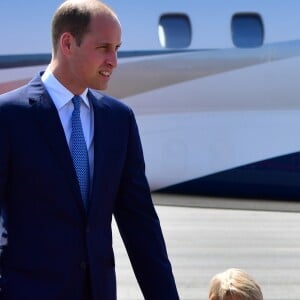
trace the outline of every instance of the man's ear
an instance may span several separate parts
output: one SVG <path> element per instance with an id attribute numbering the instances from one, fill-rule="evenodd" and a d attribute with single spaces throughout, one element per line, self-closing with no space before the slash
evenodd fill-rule
<path id="1" fill-rule="evenodd" d="M 59 45 L 63 54 L 66 55 L 70 54 L 72 43 L 74 43 L 74 39 L 72 35 L 68 32 L 64 32 L 61 36 Z"/>

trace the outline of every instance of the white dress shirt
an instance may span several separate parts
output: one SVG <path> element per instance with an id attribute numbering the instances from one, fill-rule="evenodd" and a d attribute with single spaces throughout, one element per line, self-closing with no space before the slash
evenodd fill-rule
<path id="1" fill-rule="evenodd" d="M 71 119 L 74 108 L 72 101 L 71 101 L 74 95 L 57 80 L 50 70 L 46 69 L 45 73 L 42 76 L 42 80 L 48 92 L 51 97 L 58 112 L 68 145 L 70 149 L 71 129 L 72 131 Z M 93 107 L 89 100 L 87 96 L 88 88 L 80 95 L 83 100 L 80 107 L 80 116 L 82 124 L 83 130 L 84 135 L 87 146 L 89 159 L 90 177 L 90 182 L 92 182 L 94 167 L 94 120 Z"/>

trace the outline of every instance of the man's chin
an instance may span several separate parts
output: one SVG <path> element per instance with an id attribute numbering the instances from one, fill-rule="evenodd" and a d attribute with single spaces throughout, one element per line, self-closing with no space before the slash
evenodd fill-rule
<path id="1" fill-rule="evenodd" d="M 91 85 L 90 88 L 93 89 L 100 91 L 103 91 L 107 89 L 108 85 L 107 84 L 103 84 L 99 85 L 100 84 L 96 85 Z"/>

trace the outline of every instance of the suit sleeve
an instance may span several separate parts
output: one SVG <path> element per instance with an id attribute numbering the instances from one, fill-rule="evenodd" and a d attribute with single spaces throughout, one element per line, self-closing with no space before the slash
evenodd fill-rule
<path id="1" fill-rule="evenodd" d="M 135 118 L 131 111 L 130 118 L 130 125 L 126 161 L 115 212 L 115 217 L 119 230 L 127 251 L 137 279 L 146 300 L 174 300 L 179 299 L 174 279 L 158 217 L 153 204 L 149 187 L 145 174 L 145 167 L 143 153 L 141 143 Z"/>
<path id="2" fill-rule="evenodd" d="M 1 255 L 4 248 L 7 243 L 7 235 L 6 226 L 5 201 L 7 197 L 7 189 L 8 173 L 9 151 L 8 132 L 4 120 L 0 106 L 0 165 L 0 275 L 1 277 Z M 0 277 L 0 293 L 1 291 L 1 280 L 2 278 Z"/>

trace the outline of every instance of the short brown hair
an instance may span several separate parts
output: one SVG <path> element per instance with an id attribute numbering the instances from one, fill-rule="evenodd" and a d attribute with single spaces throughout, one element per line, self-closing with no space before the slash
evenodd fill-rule
<path id="1" fill-rule="evenodd" d="M 117 20 L 115 13 L 106 5 L 100 1 L 96 0 L 66 0 L 56 11 L 53 17 L 52 24 L 52 41 L 53 53 L 56 53 L 60 36 L 65 32 L 70 32 L 75 39 L 78 46 L 80 45 L 85 34 L 88 30 L 92 15 L 95 15 L 99 13 L 107 13 L 114 16 Z"/>

